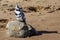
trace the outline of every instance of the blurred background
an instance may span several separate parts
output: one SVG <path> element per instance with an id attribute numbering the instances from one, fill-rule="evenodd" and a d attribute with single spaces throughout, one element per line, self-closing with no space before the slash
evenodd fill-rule
<path id="1" fill-rule="evenodd" d="M 55 34 L 56 33 L 52 34 L 47 34 L 49 33 L 45 34 L 44 34 L 40 36 L 34 36 L 30 38 L 23 39 L 22 37 L 22 39 L 16 38 L 9 38 L 5 37 L 5 30 L 6 24 L 10 21 L 16 20 L 15 14 L 14 13 L 14 9 L 17 4 L 20 5 L 18 6 L 22 8 L 25 15 L 27 24 L 29 24 L 33 27 L 38 31 L 48 31 L 46 32 L 51 31 L 57 31 L 59 33 L 60 31 L 60 0 L 0 0 L 0 37 L 1 35 L 0 40 L 60 40 L 60 34 Z"/>

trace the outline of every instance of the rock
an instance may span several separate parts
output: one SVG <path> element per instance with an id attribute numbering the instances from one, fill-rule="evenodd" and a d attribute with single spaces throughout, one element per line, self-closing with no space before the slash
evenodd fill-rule
<path id="1" fill-rule="evenodd" d="M 11 36 L 18 37 L 25 37 L 29 34 L 27 34 L 29 29 L 30 30 L 32 28 L 28 28 L 23 22 L 15 21 L 11 21 L 9 22 L 8 23 L 6 27 L 7 31 L 6 29 L 7 33 L 7 35 L 11 37 Z"/>

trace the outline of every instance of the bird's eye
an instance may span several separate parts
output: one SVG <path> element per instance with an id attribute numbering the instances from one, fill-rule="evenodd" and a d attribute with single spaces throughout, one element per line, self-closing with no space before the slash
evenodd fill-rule
<path id="1" fill-rule="evenodd" d="M 17 14 L 15 13 L 15 15 L 19 15 Z"/>

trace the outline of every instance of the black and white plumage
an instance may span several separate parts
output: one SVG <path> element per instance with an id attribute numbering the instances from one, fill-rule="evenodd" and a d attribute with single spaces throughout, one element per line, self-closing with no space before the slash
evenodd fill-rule
<path id="1" fill-rule="evenodd" d="M 15 8 L 14 13 L 15 11 L 15 15 L 17 19 L 16 21 L 12 21 L 8 22 L 6 26 L 6 30 L 7 36 L 12 37 L 26 37 L 31 36 L 35 34 L 35 29 L 33 29 L 33 27 L 31 25 L 27 24 L 25 20 L 25 16 L 21 8 L 19 8 L 18 4 Z"/>
<path id="2" fill-rule="evenodd" d="M 26 19 L 22 9 L 18 7 L 20 6 L 16 5 L 14 12 L 17 20 L 20 21 L 25 22 Z"/>

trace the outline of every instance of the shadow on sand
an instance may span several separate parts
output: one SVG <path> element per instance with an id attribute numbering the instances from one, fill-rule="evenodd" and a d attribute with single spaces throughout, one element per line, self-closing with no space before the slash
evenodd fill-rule
<path id="1" fill-rule="evenodd" d="M 31 32 L 30 33 L 29 37 L 36 36 L 38 36 L 44 34 L 48 34 L 55 33 L 59 33 L 56 31 L 47 31 L 45 30 L 37 31 L 30 25 L 29 26 L 33 29 L 29 31 Z"/>

